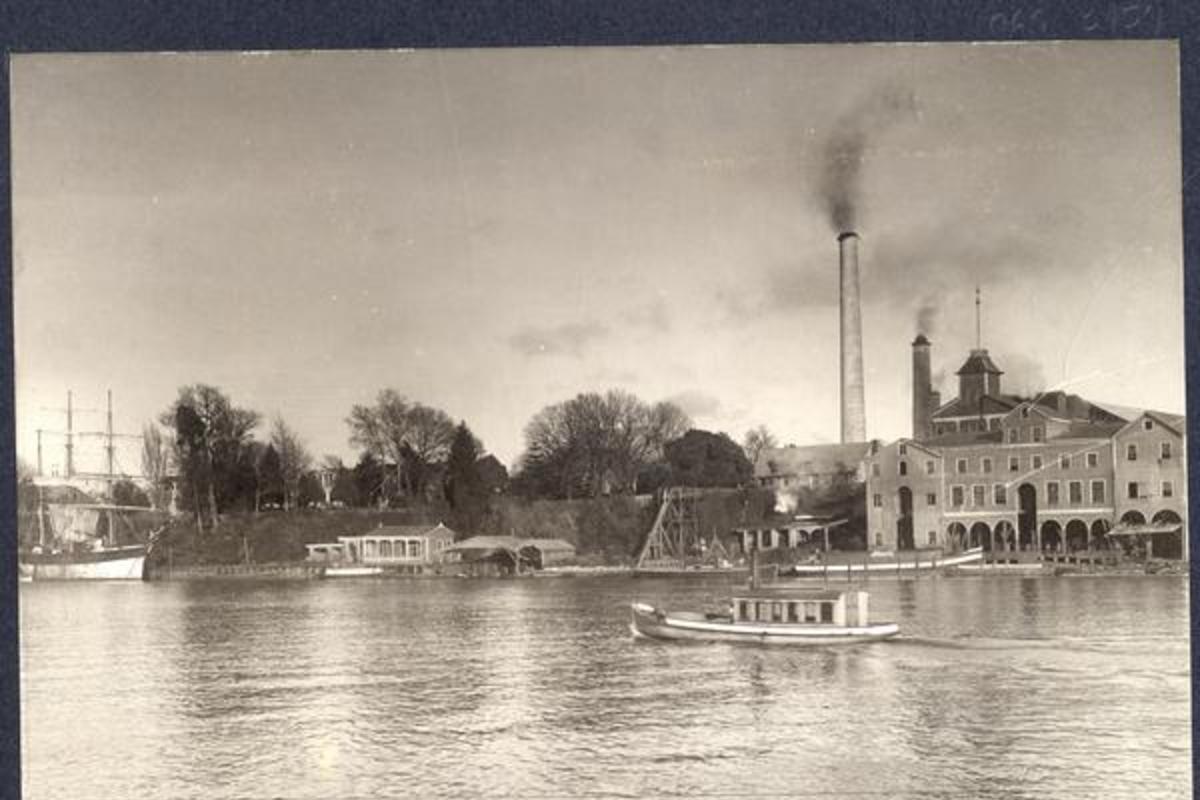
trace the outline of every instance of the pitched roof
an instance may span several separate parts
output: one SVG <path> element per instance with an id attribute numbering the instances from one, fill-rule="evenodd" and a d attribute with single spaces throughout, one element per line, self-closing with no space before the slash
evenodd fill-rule
<path id="1" fill-rule="evenodd" d="M 987 443 L 999 443 L 1003 441 L 1003 432 L 999 430 L 987 430 L 982 431 L 952 432 L 938 435 L 923 441 L 926 445 L 940 448 L 947 447 L 964 446 Z"/>
<path id="2" fill-rule="evenodd" d="M 961 368 L 957 371 L 957 375 L 986 373 L 995 374 L 1003 374 L 1003 371 L 999 369 L 990 357 L 986 349 L 973 349 Z"/>
<path id="3" fill-rule="evenodd" d="M 513 536 L 474 536 L 452 545 L 447 549 L 458 551 L 492 551 L 501 550 L 513 552 L 529 547 L 533 547 L 543 552 L 572 552 L 576 549 L 574 545 L 562 539 L 554 538 L 521 538 Z"/>
<path id="4" fill-rule="evenodd" d="M 392 536 L 421 537 L 436 536 L 454 538 L 455 532 L 440 522 L 436 525 L 382 525 L 365 532 L 359 535 L 371 536 L 373 535 Z"/>
<path id="5" fill-rule="evenodd" d="M 932 418 L 936 420 L 950 418 L 973 417 L 983 414 L 1005 414 L 1017 407 L 1023 401 L 1018 396 L 1005 394 L 986 394 L 981 396 L 977 405 L 973 406 L 962 402 L 961 398 L 956 398 L 943 405 L 933 413 Z"/>
<path id="6" fill-rule="evenodd" d="M 1070 423 L 1063 432 L 1050 438 L 1050 440 L 1073 439 L 1108 439 L 1124 426 L 1121 422 L 1109 423 L 1076 421 Z"/>
<path id="7" fill-rule="evenodd" d="M 754 473 L 757 478 L 791 474 L 828 474 L 844 469 L 855 470 L 867 455 L 871 446 L 869 442 L 862 443 L 830 444 L 799 446 L 792 445 L 776 448 L 765 448 L 759 455 L 755 465 Z"/>

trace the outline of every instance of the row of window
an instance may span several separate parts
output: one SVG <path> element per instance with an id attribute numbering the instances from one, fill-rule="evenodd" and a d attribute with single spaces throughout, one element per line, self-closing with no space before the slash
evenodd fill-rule
<path id="1" fill-rule="evenodd" d="M 1163 460 L 1168 460 L 1172 458 L 1172 447 L 1170 441 L 1160 442 L 1159 453 L 1159 458 Z M 1128 444 L 1126 448 L 1126 459 L 1129 461 L 1137 461 L 1139 452 L 1137 444 Z"/>
<path id="2" fill-rule="evenodd" d="M 993 473 L 995 464 L 992 457 L 981 457 L 979 461 L 978 473 L 987 474 Z M 1071 469 L 1079 455 L 1063 454 L 1058 457 L 1059 468 L 1065 470 Z M 1095 452 L 1083 453 L 1084 463 L 1089 470 L 1099 467 L 1099 454 Z M 970 470 L 970 461 L 966 458 L 958 458 L 955 465 L 955 474 L 968 474 Z M 1167 460 L 1172 458 L 1172 450 L 1171 441 L 1160 442 L 1159 459 Z M 1007 462 L 1008 472 L 1020 472 L 1022 468 L 1022 459 L 1017 456 L 1009 456 Z M 1039 454 L 1029 456 L 1029 470 L 1039 470 L 1043 468 L 1043 456 Z M 1126 459 L 1135 462 L 1138 458 L 1138 445 L 1129 443 L 1126 450 Z M 925 475 L 936 475 L 936 461 L 928 458 L 924 463 Z M 898 475 L 905 476 L 910 473 L 907 460 L 899 460 L 898 465 Z M 873 477 L 880 477 L 880 464 L 872 463 L 871 472 Z M 906 449 L 901 445 L 901 453 Z"/>
<path id="3" fill-rule="evenodd" d="M 1045 486 L 1044 501 L 1048 507 L 1062 504 L 1061 487 L 1059 481 L 1046 481 Z M 1067 504 L 1080 506 L 1084 501 L 1083 481 L 1068 481 L 1067 486 Z M 1102 504 L 1107 502 L 1106 481 L 1094 480 L 1089 483 L 1091 504 Z M 1006 484 L 992 484 L 991 489 L 991 506 L 1007 506 L 1009 494 Z M 970 485 L 972 506 L 979 507 L 988 505 L 988 485 Z M 966 506 L 968 486 L 954 485 L 949 488 L 951 493 L 950 506 L 958 508 Z M 1128 482 L 1127 487 L 1127 498 L 1132 499 L 1151 497 L 1140 482 Z M 1160 498 L 1174 498 L 1174 486 L 1172 481 L 1162 481 L 1160 487 Z M 937 506 L 937 493 L 926 493 L 926 506 Z M 875 493 L 872 498 L 873 506 L 880 509 L 883 505 L 883 494 Z"/>
<path id="4" fill-rule="evenodd" d="M 1143 490 L 1143 484 L 1138 482 L 1129 482 L 1127 485 L 1127 497 L 1130 499 L 1138 499 L 1151 497 L 1147 490 Z M 1165 498 L 1170 498 L 1174 497 L 1174 489 L 1172 481 L 1162 481 L 1160 487 L 1160 497 Z"/>
<path id="5" fill-rule="evenodd" d="M 1049 507 L 1062 504 L 1061 487 L 1058 481 L 1045 481 L 1044 501 Z M 1092 480 L 1089 485 L 1091 504 L 1104 504 L 1107 500 L 1107 489 L 1105 480 Z M 1067 486 L 1067 502 L 1071 505 L 1081 505 L 1084 501 L 1084 485 L 1082 481 L 1068 481 Z M 1008 486 L 994 483 L 991 487 L 991 504 L 997 506 L 1007 506 L 1009 498 Z M 988 485 L 974 485 L 970 487 L 972 506 L 979 507 L 988 505 Z M 967 487 L 962 485 L 953 485 L 951 489 L 951 507 L 962 507 L 966 505 Z"/>

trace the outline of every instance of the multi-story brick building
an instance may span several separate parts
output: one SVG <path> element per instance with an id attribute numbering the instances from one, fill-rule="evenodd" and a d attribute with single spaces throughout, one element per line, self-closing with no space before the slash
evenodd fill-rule
<path id="1" fill-rule="evenodd" d="M 1027 399 L 1001 392 L 1001 371 L 983 348 L 973 350 L 959 373 L 959 397 L 933 409 L 934 392 L 927 386 L 914 385 L 914 438 L 872 447 L 864 459 L 869 542 L 877 548 L 894 549 L 935 546 L 951 549 L 976 546 L 998 551 L 1022 550 L 1064 552 L 1112 547 L 1118 542 L 1147 544 L 1155 556 L 1186 557 L 1186 424 L 1183 416 L 1154 411 L 1118 409 L 1055 390 Z M 928 375 L 929 342 L 921 335 L 913 345 L 914 381 Z"/>

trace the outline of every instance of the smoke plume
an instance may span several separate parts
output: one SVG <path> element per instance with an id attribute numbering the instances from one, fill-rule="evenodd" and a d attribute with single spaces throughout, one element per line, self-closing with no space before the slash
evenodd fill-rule
<path id="1" fill-rule="evenodd" d="M 931 337 L 936 333 L 937 325 L 940 314 L 940 307 L 939 298 L 935 295 L 930 294 L 925 296 L 920 302 L 917 312 L 917 332 Z"/>
<path id="2" fill-rule="evenodd" d="M 822 172 L 819 183 L 820 198 L 835 232 L 855 230 L 860 201 L 863 157 L 872 139 L 897 122 L 915 116 L 918 107 L 914 91 L 897 86 L 885 86 L 876 90 L 838 119 L 823 151 Z"/>

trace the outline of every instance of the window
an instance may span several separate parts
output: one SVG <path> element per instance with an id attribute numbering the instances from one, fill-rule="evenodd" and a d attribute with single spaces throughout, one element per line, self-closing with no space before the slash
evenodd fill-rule
<path id="1" fill-rule="evenodd" d="M 1060 469 L 1065 470 L 1069 470 L 1071 467 L 1071 459 L 1070 455 L 1065 454 L 1060 456 L 1059 461 Z"/>
<path id="2" fill-rule="evenodd" d="M 976 485 L 972 487 L 973 495 L 973 504 L 976 506 L 983 506 L 986 502 L 986 487 L 982 485 Z"/>
<path id="3" fill-rule="evenodd" d="M 882 508 L 882 495 L 877 493 L 873 495 L 873 506 L 877 508 Z"/>
<path id="4" fill-rule="evenodd" d="M 800 621 L 800 618 L 798 608 L 798 604 L 794 602 L 787 604 L 788 614 L 788 622 L 792 623 L 796 623 Z"/>
<path id="5" fill-rule="evenodd" d="M 1096 468 L 1098 465 L 1098 454 L 1094 452 L 1089 452 L 1086 456 L 1087 468 Z"/>
<path id="6" fill-rule="evenodd" d="M 898 448 L 899 455 L 904 456 L 907 454 L 907 448 L 905 444 L 900 444 Z"/>
<path id="7" fill-rule="evenodd" d="M 1071 481 L 1068 485 L 1068 495 L 1069 503 L 1073 505 L 1081 505 L 1083 501 L 1082 481 Z"/>
<path id="8" fill-rule="evenodd" d="M 988 424 L 988 430 L 999 430 L 1001 421 L 999 417 L 994 417 L 989 419 Z"/>
<path id="9" fill-rule="evenodd" d="M 967 471 L 967 459 L 958 459 L 956 464 L 958 474 L 965 474 Z"/>
<path id="10" fill-rule="evenodd" d="M 1030 413 L 1028 407 L 1022 407 L 1021 412 L 1021 418 L 1028 418 Z"/>
<path id="11" fill-rule="evenodd" d="M 1162 442 L 1160 445 L 1160 458 L 1165 460 L 1171 458 L 1171 442 Z"/>
<path id="12" fill-rule="evenodd" d="M 1127 495 L 1129 499 L 1135 499 L 1139 498 L 1139 487 L 1137 482 L 1129 482 L 1127 486 Z"/>
<path id="13" fill-rule="evenodd" d="M 1105 493 L 1105 481 L 1101 480 L 1093 480 L 1091 483 L 1091 498 L 1092 502 L 1097 504 L 1106 502 Z"/>
<path id="14" fill-rule="evenodd" d="M 1138 456 L 1137 448 L 1137 444 L 1129 444 L 1127 447 L 1127 457 L 1126 455 L 1128 461 L 1136 461 Z"/>
<path id="15" fill-rule="evenodd" d="M 964 486 L 952 486 L 951 489 L 952 501 L 952 505 L 956 507 L 960 507 L 964 505 Z"/>
<path id="16" fill-rule="evenodd" d="M 783 603 L 776 602 L 771 604 L 771 622 L 783 622 Z"/>
<path id="17" fill-rule="evenodd" d="M 907 462 L 902 460 L 898 464 L 899 474 L 902 476 L 907 475 Z"/>
<path id="18" fill-rule="evenodd" d="M 744 620 L 750 619 L 750 605 L 747 601 L 743 600 L 739 602 L 739 619 Z"/>
<path id="19" fill-rule="evenodd" d="M 880 467 L 878 463 L 871 463 L 871 473 L 873 477 L 880 477 Z"/>
<path id="20" fill-rule="evenodd" d="M 833 603 L 820 603 L 820 621 L 824 623 L 833 623 Z"/>
<path id="21" fill-rule="evenodd" d="M 875 533 L 875 546 L 880 549 L 883 545 L 883 537 L 882 533 Z"/>
<path id="22" fill-rule="evenodd" d="M 993 499 L 995 504 L 999 506 L 1007 505 L 1007 487 L 1003 484 L 995 484 L 993 487 Z"/>
<path id="23" fill-rule="evenodd" d="M 1018 429 L 1014 428 L 1010 428 L 1007 432 L 1007 439 L 1009 443 L 1016 443 L 1018 440 Z"/>
<path id="24" fill-rule="evenodd" d="M 981 462 L 982 473 L 991 473 L 992 469 L 993 463 L 991 458 L 983 458 Z"/>
<path id="25" fill-rule="evenodd" d="M 931 460 L 927 460 L 925 463 L 926 473 L 927 475 L 931 475 L 935 474 L 936 468 L 935 461 Z"/>
<path id="26" fill-rule="evenodd" d="M 1046 483 L 1046 491 L 1047 505 L 1058 505 L 1060 498 L 1059 485 L 1057 481 L 1052 481 Z"/>
<path id="27" fill-rule="evenodd" d="M 1035 425 L 1032 429 L 1032 442 L 1042 442 L 1044 439 L 1044 427 L 1040 425 Z"/>
<path id="28" fill-rule="evenodd" d="M 1033 455 L 1031 460 L 1032 468 L 1035 470 L 1039 470 L 1043 467 L 1042 455 Z"/>
<path id="29" fill-rule="evenodd" d="M 1161 488 L 1162 490 L 1160 495 L 1164 498 L 1169 498 L 1173 497 L 1173 483 L 1170 481 L 1164 481 Z"/>
<path id="30" fill-rule="evenodd" d="M 927 534 L 927 541 L 928 545 L 932 546 L 936 545 L 937 541 L 937 536 L 936 531 L 929 531 Z"/>
<path id="31" fill-rule="evenodd" d="M 1143 422 L 1143 428 L 1148 431 L 1153 429 L 1154 425 L 1152 420 L 1147 418 Z"/>
<path id="32" fill-rule="evenodd" d="M 1020 468 L 1020 461 L 1019 457 L 1009 457 L 1009 472 L 1019 472 Z"/>
<path id="33" fill-rule="evenodd" d="M 936 493 L 928 493 L 926 496 L 928 506 L 935 506 L 937 503 L 937 497 Z"/>

